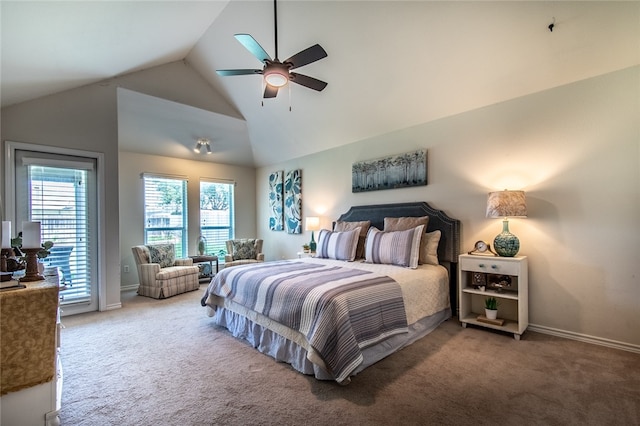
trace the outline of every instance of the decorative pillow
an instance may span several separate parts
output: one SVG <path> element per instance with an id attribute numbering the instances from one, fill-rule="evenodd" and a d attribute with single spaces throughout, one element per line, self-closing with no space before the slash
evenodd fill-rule
<path id="1" fill-rule="evenodd" d="M 232 241 L 233 249 L 233 260 L 257 259 L 257 252 L 255 248 L 256 243 L 256 239 L 239 239 Z"/>
<path id="2" fill-rule="evenodd" d="M 150 256 L 150 262 L 159 264 L 161 268 L 169 267 L 174 265 L 175 261 L 175 253 L 173 244 L 158 244 L 154 245 L 148 245 L 149 252 Z"/>
<path id="3" fill-rule="evenodd" d="M 352 222 L 342 221 L 337 221 L 333 230 L 338 232 L 349 231 L 359 227 L 361 228 L 356 251 L 355 259 L 360 259 L 364 258 L 364 250 L 366 237 L 371 223 L 370 221 L 356 221 Z"/>
<path id="4" fill-rule="evenodd" d="M 321 258 L 326 258 L 340 260 L 353 261 L 355 258 L 358 239 L 361 229 L 358 227 L 350 231 L 338 232 L 334 232 L 324 229 L 320 230 L 317 244 L 316 257 Z"/>
<path id="5" fill-rule="evenodd" d="M 399 231 L 411 229 L 423 224 L 426 231 L 429 219 L 429 216 L 423 216 L 421 217 L 384 217 L 384 231 Z M 420 250 L 419 264 L 430 263 L 427 260 L 428 255 L 426 245 L 426 239 L 422 238 Z"/>
<path id="6" fill-rule="evenodd" d="M 402 231 L 395 231 L 383 232 L 374 227 L 371 227 L 367 236 L 365 251 L 366 259 L 367 263 L 391 264 L 400 266 L 409 267 L 413 269 L 417 268 L 420 251 L 420 243 L 422 235 L 424 231 L 424 225 L 420 225 L 413 229 Z"/>
<path id="7" fill-rule="evenodd" d="M 439 265 L 438 254 L 437 252 L 439 243 L 441 236 L 441 230 L 437 230 L 432 232 L 424 234 L 422 237 L 422 241 L 426 241 L 426 253 L 421 250 L 421 255 L 425 255 L 424 264 Z"/>

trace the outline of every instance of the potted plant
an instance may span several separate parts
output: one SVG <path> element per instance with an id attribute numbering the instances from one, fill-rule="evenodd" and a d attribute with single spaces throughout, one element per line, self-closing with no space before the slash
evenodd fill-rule
<path id="1" fill-rule="evenodd" d="M 487 319 L 494 319 L 494 321 L 497 317 L 497 309 L 499 304 L 495 297 L 489 297 L 485 299 L 485 315 Z"/>
<path id="2" fill-rule="evenodd" d="M 308 253 L 310 252 L 310 248 L 309 244 L 304 244 L 303 246 L 302 244 L 303 251 L 304 253 Z"/>

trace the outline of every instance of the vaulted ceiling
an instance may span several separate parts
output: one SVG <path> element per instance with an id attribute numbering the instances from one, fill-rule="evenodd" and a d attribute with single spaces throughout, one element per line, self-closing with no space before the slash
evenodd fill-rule
<path id="1" fill-rule="evenodd" d="M 423 123 L 640 64 L 640 2 L 444 1 L 339 1 L 284 0 L 278 2 L 278 52 L 283 59 L 318 42 L 327 52 L 329 57 L 296 70 L 329 83 L 322 93 L 292 83 L 274 99 L 262 99 L 262 82 L 259 76 L 218 77 L 216 69 L 261 68 L 261 64 L 232 36 L 236 33 L 250 33 L 274 57 L 273 1 L 223 1 L 40 2 L 1 1 L 2 61 L 0 95 L 3 107 L 181 60 L 208 84 L 220 104 L 228 104 L 224 111 L 212 111 L 124 91 L 118 101 L 122 143 L 126 150 L 143 152 L 153 145 L 155 154 L 253 166 L 265 166 Z M 213 139 L 214 156 L 198 155 L 187 148 L 200 136 Z M 173 143 L 158 144 L 159 131 L 170 126 L 176 136 Z"/>

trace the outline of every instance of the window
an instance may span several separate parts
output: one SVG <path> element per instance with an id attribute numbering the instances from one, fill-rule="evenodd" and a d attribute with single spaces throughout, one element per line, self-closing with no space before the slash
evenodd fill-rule
<path id="1" fill-rule="evenodd" d="M 153 244 L 170 243 L 174 244 L 176 257 L 187 257 L 187 212 L 186 203 L 187 197 L 186 190 L 187 178 L 161 176 L 148 174 L 144 174 L 144 194 L 145 244 Z"/>
<path id="2" fill-rule="evenodd" d="M 206 253 L 216 255 L 222 259 L 226 253 L 226 241 L 234 238 L 234 226 L 233 215 L 234 207 L 234 183 L 227 183 L 201 180 L 200 185 L 200 231 L 206 242 Z"/>

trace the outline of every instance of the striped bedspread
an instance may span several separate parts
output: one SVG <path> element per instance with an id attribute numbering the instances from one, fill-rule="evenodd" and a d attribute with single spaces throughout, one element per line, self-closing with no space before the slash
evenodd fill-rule
<path id="1" fill-rule="evenodd" d="M 210 284 L 202 299 L 202 304 L 211 306 L 210 295 L 227 298 L 243 306 L 266 316 L 303 334 L 313 348 L 321 357 L 326 367 L 339 383 L 344 381 L 363 360 L 361 349 L 379 342 L 392 335 L 407 332 L 406 314 L 400 286 L 389 277 L 364 270 L 352 269 L 339 266 L 309 263 L 292 260 L 288 260 L 223 269 Z"/>

